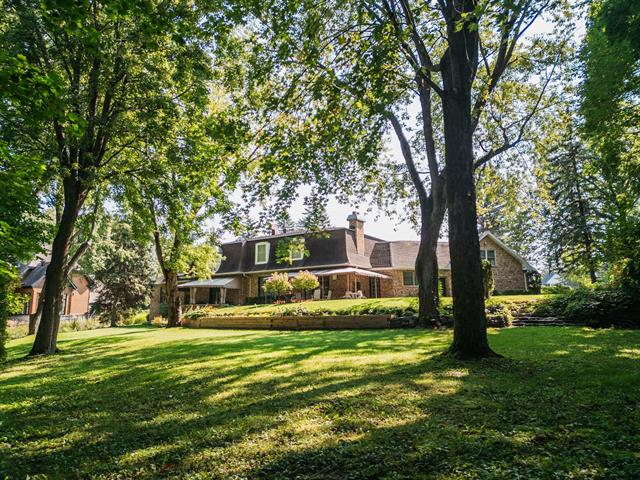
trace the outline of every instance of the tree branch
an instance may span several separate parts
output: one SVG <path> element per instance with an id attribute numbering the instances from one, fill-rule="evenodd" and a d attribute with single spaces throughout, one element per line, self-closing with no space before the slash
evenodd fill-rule
<path id="1" fill-rule="evenodd" d="M 402 125 L 396 116 L 391 112 L 386 112 L 386 116 L 391 123 L 398 139 L 400 143 L 402 152 L 411 178 L 417 192 L 421 205 L 425 205 L 428 200 L 428 196 L 423 182 L 414 163 L 409 143 L 403 131 Z"/>
<path id="2" fill-rule="evenodd" d="M 556 68 L 560 61 L 561 54 L 557 54 L 559 55 L 554 63 L 550 73 L 547 77 L 543 86 L 537 98 L 534 106 L 527 116 L 523 119 L 517 136 L 515 140 L 509 141 L 505 130 L 503 130 L 503 135 L 505 142 L 499 147 L 489 151 L 474 163 L 474 169 L 476 169 L 490 161 L 491 159 L 515 146 L 522 141 L 526 129 L 529 122 L 538 111 L 543 97 L 552 78 Z"/>

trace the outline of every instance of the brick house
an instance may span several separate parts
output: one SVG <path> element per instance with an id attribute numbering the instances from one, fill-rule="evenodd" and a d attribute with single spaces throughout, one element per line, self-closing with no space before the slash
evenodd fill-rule
<path id="1" fill-rule="evenodd" d="M 319 277 L 320 287 L 314 294 L 316 298 L 343 298 L 353 292 L 361 291 L 366 298 L 406 296 L 416 296 L 418 291 L 414 268 L 419 246 L 419 241 L 387 241 L 364 234 L 364 221 L 354 213 L 348 217 L 348 228 L 328 228 L 320 235 L 309 234 L 303 231 L 294 231 L 221 244 L 223 258 L 215 274 L 211 279 L 199 280 L 181 280 L 179 289 L 183 306 L 200 305 L 262 303 L 270 301 L 262 288 L 265 280 L 274 272 L 287 272 L 292 276 L 302 270 L 309 270 Z M 530 264 L 489 231 L 480 235 L 481 255 L 493 264 L 496 292 L 528 290 L 527 274 L 536 271 Z M 292 264 L 276 262 L 275 253 L 279 242 L 288 237 L 303 237 L 309 255 L 292 256 Z M 449 250 L 447 242 L 439 242 L 437 250 L 440 286 L 444 295 L 450 295 L 451 285 Z M 151 299 L 151 317 L 156 316 L 164 299 L 163 283 L 158 281 Z"/>
<path id="2" fill-rule="evenodd" d="M 46 270 L 49 264 L 48 260 L 38 259 L 26 265 L 21 266 L 21 286 L 18 290 L 19 293 L 26 294 L 28 298 L 23 307 L 21 314 L 26 316 L 35 313 L 37 309 L 39 299 L 44 285 Z M 73 272 L 69 277 L 63 293 L 61 309 L 61 315 L 67 315 L 76 316 L 85 315 L 89 312 L 91 292 L 89 281 L 85 276 L 79 273 Z"/>

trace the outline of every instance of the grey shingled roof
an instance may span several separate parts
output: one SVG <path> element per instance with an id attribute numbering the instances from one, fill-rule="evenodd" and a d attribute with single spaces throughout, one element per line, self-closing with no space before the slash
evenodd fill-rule
<path id="1" fill-rule="evenodd" d="M 384 268 L 405 269 L 410 270 L 415 268 L 415 263 L 419 249 L 420 241 L 391 241 L 389 242 L 381 242 L 376 245 L 371 257 L 371 263 L 373 268 Z M 438 242 L 437 253 L 439 269 L 443 270 L 450 269 L 449 247 L 447 242 Z"/>
<path id="2" fill-rule="evenodd" d="M 221 246 L 224 258 L 216 275 L 287 270 L 315 269 L 328 267 L 347 266 L 369 269 L 391 269 L 414 270 L 420 241 L 385 241 L 365 234 L 365 250 L 363 255 L 356 252 L 355 231 L 348 228 L 332 228 L 325 231 L 323 236 L 312 235 L 299 231 L 226 243 Z M 275 263 L 275 251 L 281 238 L 295 235 L 303 235 L 310 255 L 299 261 L 294 261 L 292 265 Z M 437 250 L 438 266 L 440 270 L 450 270 L 449 242 L 438 242 Z M 255 265 L 255 245 L 259 242 L 268 242 L 270 246 L 269 263 Z M 499 242 L 506 250 L 520 260 L 525 268 L 530 267 L 526 261 L 503 244 Z M 482 239 L 489 233 L 482 233 Z M 491 238 L 497 238 L 491 234 Z"/>
<path id="3" fill-rule="evenodd" d="M 48 262 L 43 262 L 35 266 L 29 267 L 23 272 L 22 281 L 22 286 L 26 288 L 41 288 L 43 285 L 46 273 Z"/>
<path id="4" fill-rule="evenodd" d="M 346 228 L 333 228 L 326 231 L 324 236 L 290 232 L 286 234 L 255 238 L 221 244 L 223 259 L 216 275 L 235 273 L 245 273 L 294 269 L 307 269 L 341 265 L 365 268 L 371 268 L 368 252 L 373 251 L 373 246 L 378 240 L 372 237 L 365 236 L 365 255 L 357 254 L 353 231 Z M 310 255 L 298 261 L 294 261 L 292 265 L 276 263 L 275 256 L 277 245 L 281 238 L 294 235 L 303 235 Z M 255 264 L 255 244 L 267 241 L 270 245 L 269 261 L 265 264 Z"/>

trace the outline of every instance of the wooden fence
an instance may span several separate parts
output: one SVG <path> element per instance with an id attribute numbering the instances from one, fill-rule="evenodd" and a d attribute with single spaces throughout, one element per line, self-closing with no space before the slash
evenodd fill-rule
<path id="1" fill-rule="evenodd" d="M 382 329 L 392 327 L 392 315 L 337 315 L 335 316 L 211 316 L 192 319 L 183 319 L 182 325 L 189 328 L 239 329 L 295 330 L 323 330 L 356 329 Z"/>

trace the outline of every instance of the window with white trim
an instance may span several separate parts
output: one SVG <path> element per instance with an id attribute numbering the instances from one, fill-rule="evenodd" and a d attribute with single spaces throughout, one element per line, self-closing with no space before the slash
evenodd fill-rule
<path id="1" fill-rule="evenodd" d="M 295 249 L 291 251 L 291 260 L 294 261 L 302 260 L 304 257 L 304 251 Z"/>
<path id="2" fill-rule="evenodd" d="M 255 244 L 255 264 L 264 264 L 268 263 L 269 259 L 269 254 L 270 246 L 269 242 L 263 242 Z"/>
<path id="3" fill-rule="evenodd" d="M 415 271 L 403 271 L 403 285 L 406 286 L 416 286 L 418 285 L 417 276 L 415 275 Z"/>
<path id="4" fill-rule="evenodd" d="M 480 252 L 481 260 L 486 260 L 490 262 L 491 266 L 495 267 L 496 265 L 496 254 L 495 250 L 487 250 L 481 249 Z"/>

